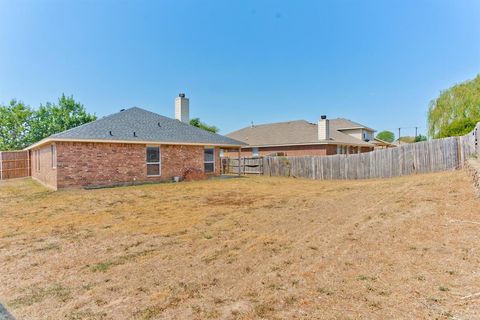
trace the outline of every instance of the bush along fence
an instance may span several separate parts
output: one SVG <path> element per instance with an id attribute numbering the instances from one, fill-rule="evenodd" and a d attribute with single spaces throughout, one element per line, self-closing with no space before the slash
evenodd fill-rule
<path id="1" fill-rule="evenodd" d="M 4 180 L 18 178 L 26 177 L 30 176 L 30 164 L 29 155 L 28 151 L 0 151 L 0 180 Z"/>
<path id="2" fill-rule="evenodd" d="M 468 159 L 479 156 L 475 149 L 478 148 L 478 136 L 473 132 L 467 136 L 453 137 L 402 145 L 395 148 L 378 150 L 366 153 L 347 155 L 291 157 L 268 157 L 264 159 L 263 168 L 265 176 L 288 176 L 323 180 L 334 179 L 353 179 L 386 178 L 405 175 L 449 170 L 463 167 Z"/>

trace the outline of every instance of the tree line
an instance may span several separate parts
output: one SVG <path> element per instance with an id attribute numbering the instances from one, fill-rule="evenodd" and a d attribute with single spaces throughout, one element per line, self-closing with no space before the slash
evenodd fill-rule
<path id="1" fill-rule="evenodd" d="M 73 96 L 66 96 L 62 94 L 57 103 L 50 103 L 42 104 L 36 109 L 31 108 L 19 100 L 13 99 L 6 105 L 0 105 L 0 150 L 20 150 L 53 134 L 61 132 L 94 120 L 96 120 L 96 115 L 88 113 L 82 104 L 74 100 Z"/>

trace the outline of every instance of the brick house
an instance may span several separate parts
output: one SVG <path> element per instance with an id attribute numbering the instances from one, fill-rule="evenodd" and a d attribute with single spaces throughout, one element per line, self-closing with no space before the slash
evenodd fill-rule
<path id="1" fill-rule="evenodd" d="M 176 120 L 139 108 L 131 108 L 51 136 L 28 147 L 31 163 L 31 176 L 45 185 L 56 190 L 68 188 L 110 186 L 165 181 L 178 177 L 182 179 L 196 179 L 211 175 L 219 175 L 221 169 L 220 156 L 221 150 L 239 150 L 243 143 L 227 137 L 200 129 L 189 124 L 189 101 L 183 93 L 175 101 Z"/>
<path id="2" fill-rule="evenodd" d="M 292 156 L 318 155 L 320 156 L 340 154 L 348 154 L 366 152 L 372 151 L 376 147 L 372 144 L 375 130 L 350 120 L 341 118 L 328 120 L 326 116 L 322 116 L 318 123 L 312 123 L 302 120 L 286 122 L 257 125 L 253 125 L 228 134 L 226 136 L 245 143 L 248 145 L 241 148 L 241 156 L 248 157 L 277 155 Z"/>

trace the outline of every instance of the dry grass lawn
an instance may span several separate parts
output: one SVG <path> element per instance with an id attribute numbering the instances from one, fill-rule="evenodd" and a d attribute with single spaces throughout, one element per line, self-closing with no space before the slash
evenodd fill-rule
<path id="1" fill-rule="evenodd" d="M 0 184 L 0 301 L 20 319 L 383 319 L 387 318 L 422 319 L 472 319 L 480 315 L 480 259 L 480 201 L 475 198 L 471 183 L 465 171 L 458 171 L 381 180 L 357 181 L 316 181 L 261 177 L 90 190 L 51 192 L 31 180 L 18 180 Z"/>

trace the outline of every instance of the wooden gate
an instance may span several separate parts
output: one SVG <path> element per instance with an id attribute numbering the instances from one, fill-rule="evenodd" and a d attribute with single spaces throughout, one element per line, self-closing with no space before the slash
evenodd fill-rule
<path id="1" fill-rule="evenodd" d="M 4 151 L 0 153 L 0 180 L 4 180 L 17 178 L 21 178 L 30 176 L 30 166 L 29 151 Z"/>
<path id="2" fill-rule="evenodd" d="M 237 174 L 239 173 L 244 175 L 247 174 L 255 174 L 262 175 L 263 173 L 264 161 L 264 157 L 241 157 L 240 159 L 236 158 L 222 158 L 222 173 L 227 174 Z"/>

